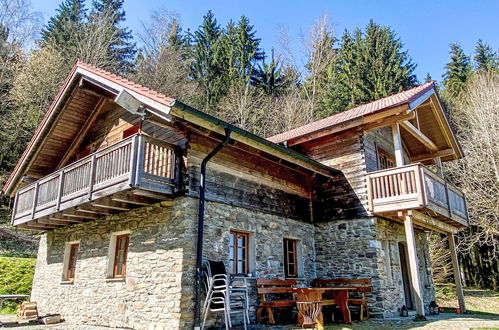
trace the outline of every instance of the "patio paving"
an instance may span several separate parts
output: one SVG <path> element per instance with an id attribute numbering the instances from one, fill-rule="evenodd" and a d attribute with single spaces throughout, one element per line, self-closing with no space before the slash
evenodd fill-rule
<path id="1" fill-rule="evenodd" d="M 326 326 L 326 330 L 369 329 L 443 329 L 447 330 L 462 329 L 499 329 L 499 315 L 466 314 L 462 315 L 447 313 L 443 313 L 437 316 L 427 316 L 427 321 L 418 322 L 414 321 L 412 317 L 404 318 L 382 319 L 372 319 L 361 322 L 354 322 L 350 325 L 340 324 L 330 325 Z M 68 323 L 61 323 L 54 325 L 32 325 L 24 324 L 17 327 L 19 328 L 40 329 L 40 330 L 47 329 L 82 330 L 96 330 L 111 329 L 106 327 L 83 325 L 76 325 Z M 278 330 L 282 330 L 301 329 L 294 325 L 277 326 L 259 325 L 250 325 L 247 329 Z M 0 315 L 0 321 L 15 321 L 15 315 Z M 234 329 L 242 329 L 242 327 L 234 327 Z"/>

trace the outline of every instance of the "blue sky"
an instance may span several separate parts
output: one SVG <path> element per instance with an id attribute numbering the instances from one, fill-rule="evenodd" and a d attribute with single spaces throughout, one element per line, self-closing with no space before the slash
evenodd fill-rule
<path id="1" fill-rule="evenodd" d="M 211 8 L 220 24 L 224 24 L 231 18 L 236 20 L 243 14 L 249 17 L 262 41 L 262 46 L 269 54 L 272 47 L 277 47 L 280 27 L 286 28 L 293 39 L 293 49 L 297 57 L 302 56 L 301 39 L 307 32 L 314 20 L 326 13 L 334 25 L 336 36 L 340 37 L 345 28 L 351 30 L 357 27 L 364 27 L 371 18 L 377 23 L 390 26 L 396 31 L 413 59 L 418 65 L 416 73 L 421 82 L 428 71 L 434 80 L 440 80 L 449 57 L 449 43 L 459 42 L 467 54 L 472 53 L 477 40 L 481 38 L 495 49 L 499 49 L 499 1 L 489 0 L 460 1 L 454 0 L 420 0 L 416 1 L 362 0 L 357 1 L 337 0 L 298 1 L 294 0 L 253 0 L 247 1 L 231 0 L 171 0 L 167 1 L 153 0 L 125 0 L 125 8 L 127 16 L 127 25 L 135 32 L 139 30 L 142 22 L 146 20 L 156 8 L 165 8 L 180 15 L 184 30 L 188 28 L 195 30 L 202 21 L 202 16 Z M 43 13 L 46 20 L 53 15 L 60 1 L 52 0 L 32 0 L 34 9 Z"/>

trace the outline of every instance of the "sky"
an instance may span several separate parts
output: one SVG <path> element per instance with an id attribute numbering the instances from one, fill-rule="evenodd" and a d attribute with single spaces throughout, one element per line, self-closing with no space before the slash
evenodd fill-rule
<path id="1" fill-rule="evenodd" d="M 495 49 L 499 50 L 499 0 L 419 0 L 415 1 L 399 0 L 359 0 L 355 1 L 339 0 L 252 0 L 248 1 L 232 0 L 125 0 L 126 23 L 135 34 L 157 8 L 164 8 L 179 15 L 183 29 L 196 30 L 201 23 L 204 14 L 211 9 L 220 24 L 225 25 L 229 19 L 238 20 L 241 15 L 246 15 L 254 26 L 263 48 L 269 55 L 272 47 L 279 48 L 279 30 L 286 29 L 291 39 L 292 49 L 300 65 L 304 62 L 303 40 L 315 20 L 326 14 L 334 27 L 335 35 L 339 38 L 345 29 L 352 30 L 358 27 L 365 27 L 371 18 L 380 25 L 390 26 L 398 35 L 417 66 L 415 71 L 419 80 L 423 81 L 428 72 L 434 80 L 440 81 L 446 64 L 449 60 L 449 45 L 457 41 L 468 55 L 472 54 L 477 40 L 481 38 Z M 46 20 L 53 15 L 61 0 L 32 0 L 34 9 L 41 12 Z M 87 0 L 87 9 L 92 1 Z"/>

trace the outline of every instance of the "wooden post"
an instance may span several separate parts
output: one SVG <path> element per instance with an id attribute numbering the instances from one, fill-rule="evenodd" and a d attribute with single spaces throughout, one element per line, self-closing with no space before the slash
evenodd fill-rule
<path id="1" fill-rule="evenodd" d="M 414 296 L 416 311 L 418 316 L 424 316 L 424 305 L 423 298 L 421 292 L 421 288 L 419 275 L 419 271 L 417 259 L 416 245 L 414 233 L 413 217 L 411 212 L 404 212 L 404 223 L 409 263 L 409 271 L 411 280 L 412 290 Z"/>
<path id="2" fill-rule="evenodd" d="M 448 240 L 453 269 L 454 277 L 456 288 L 459 306 L 461 313 L 465 313 L 466 312 L 464 296 L 460 272 L 459 265 L 457 257 L 454 236 L 455 235 L 451 233 L 447 233 Z"/>
<path id="3" fill-rule="evenodd" d="M 144 168 L 145 150 L 145 146 L 146 146 L 143 135 L 139 135 L 138 137 L 137 146 L 137 162 L 136 167 L 135 182 L 134 186 L 138 187 L 141 185 L 142 179 L 142 173 Z"/>
<path id="4" fill-rule="evenodd" d="M 36 181 L 34 191 L 33 205 L 32 210 L 31 219 L 34 219 L 36 211 L 37 202 L 38 198 L 39 185 L 39 181 Z"/>
<path id="5" fill-rule="evenodd" d="M 132 140 L 132 144 L 130 150 L 131 154 L 130 155 L 130 166 L 129 164 L 130 178 L 129 183 L 131 187 L 135 187 L 135 180 L 137 161 L 137 153 L 138 147 L 139 135 L 135 135 Z"/>
<path id="6" fill-rule="evenodd" d="M 441 159 L 441 157 L 435 157 L 434 160 L 437 174 L 442 178 L 444 178 L 444 174 Z"/>
<path id="7" fill-rule="evenodd" d="M 92 200 L 93 186 L 95 181 L 96 163 L 96 157 L 95 152 L 92 156 L 91 160 L 90 169 L 88 197 L 88 200 Z"/>
<path id="8" fill-rule="evenodd" d="M 394 147 L 395 156 L 396 162 L 396 166 L 399 167 L 404 165 L 403 150 L 400 132 L 400 127 L 398 123 L 394 123 L 392 126 L 392 132 Z"/>
<path id="9" fill-rule="evenodd" d="M 18 202 L 19 191 L 17 191 L 14 198 L 14 203 L 11 218 L 11 224 L 14 225 L 15 218 L 17 210 L 17 206 Z"/>
<path id="10" fill-rule="evenodd" d="M 58 190 L 56 206 L 56 210 L 59 211 L 60 211 L 60 205 L 63 193 L 64 183 L 64 170 L 63 168 L 60 172 L 58 186 Z"/>

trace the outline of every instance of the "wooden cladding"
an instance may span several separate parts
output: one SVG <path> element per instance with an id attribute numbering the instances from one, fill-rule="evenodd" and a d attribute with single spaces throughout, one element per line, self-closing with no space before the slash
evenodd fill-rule
<path id="1" fill-rule="evenodd" d="M 75 243 L 70 245 L 69 250 L 68 260 L 66 272 L 64 278 L 64 280 L 69 281 L 74 281 L 75 275 L 77 256 L 78 249 L 79 247 L 79 243 Z"/>
<path id="2" fill-rule="evenodd" d="M 468 226 L 468 218 L 465 200 L 463 193 L 458 189 L 431 171 L 420 163 L 383 170 L 367 174 L 368 198 L 369 210 L 374 213 L 383 213 L 414 209 L 426 209 L 436 213 L 441 217 L 457 222 L 457 226 Z"/>
<path id="3" fill-rule="evenodd" d="M 249 249 L 249 234 L 244 232 L 230 231 L 229 242 L 229 271 L 234 274 L 247 274 L 249 271 L 248 261 Z"/>
<path id="4" fill-rule="evenodd" d="M 24 187 L 17 192 L 12 217 L 12 224 L 16 225 L 50 215 L 58 212 L 116 192 L 136 187 L 161 193 L 170 194 L 180 190 L 181 176 L 180 162 L 181 158 L 179 147 L 141 135 L 136 134 L 108 147 L 94 153 Z"/>
<path id="5" fill-rule="evenodd" d="M 287 239 L 283 239 L 284 259 L 284 263 L 285 277 L 289 277 L 291 278 L 298 277 L 298 241 L 293 239 Z"/>
<path id="6" fill-rule="evenodd" d="M 120 235 L 116 236 L 116 241 L 114 261 L 113 272 L 113 278 L 122 278 L 126 276 L 126 262 L 128 250 L 129 240 L 129 234 L 124 235 Z"/>

